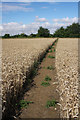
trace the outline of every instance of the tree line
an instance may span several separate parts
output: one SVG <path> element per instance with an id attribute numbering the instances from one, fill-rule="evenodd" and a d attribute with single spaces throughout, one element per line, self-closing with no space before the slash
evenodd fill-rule
<path id="1" fill-rule="evenodd" d="M 10 36 L 10 34 L 6 34 L 3 36 L 1 37 L 4 38 L 31 38 L 44 37 L 53 37 L 51 38 L 55 37 L 66 38 L 64 37 L 77 38 L 75 37 L 80 38 L 80 32 L 79 34 L 80 28 L 80 27 L 79 23 L 73 23 L 72 25 L 68 26 L 65 28 L 62 27 L 56 30 L 55 33 L 51 34 L 50 35 L 50 31 L 46 28 L 41 27 L 38 29 L 38 33 L 37 34 L 33 34 L 33 33 L 29 35 L 27 35 L 24 33 L 19 34 Z"/>

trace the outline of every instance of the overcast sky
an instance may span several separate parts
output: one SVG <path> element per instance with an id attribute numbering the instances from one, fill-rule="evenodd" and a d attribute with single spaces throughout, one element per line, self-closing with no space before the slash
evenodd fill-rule
<path id="1" fill-rule="evenodd" d="M 2 30 L 2 35 L 5 35 L 3 34 L 8 33 L 12 35 L 14 34 L 27 33 L 25 34 L 37 33 L 37 31 L 39 28 L 41 26 L 50 30 L 50 33 L 54 33 L 54 31 L 62 26 L 65 27 L 72 24 L 74 22 L 78 22 L 78 2 L 3 2 L 2 5 L 2 25 L 0 25 L 0 30 Z M 1 5 L 0 3 L 0 7 L 1 9 Z M 16 0 L 19 1 L 21 0 Z M 1 21 L 1 16 L 0 19 Z M 2 0 L 4 1 L 6 0 Z M 24 1 L 26 0 L 22 0 Z M 77 0 L 73 0 L 75 1 Z"/>

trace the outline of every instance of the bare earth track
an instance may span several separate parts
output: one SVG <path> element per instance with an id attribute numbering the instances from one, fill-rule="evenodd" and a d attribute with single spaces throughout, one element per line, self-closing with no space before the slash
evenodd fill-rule
<path id="1" fill-rule="evenodd" d="M 54 99 L 59 102 L 59 95 L 57 91 L 56 91 L 58 83 L 56 82 L 58 82 L 56 78 L 55 60 L 55 58 L 53 59 L 48 58 L 49 55 L 54 56 L 55 56 L 55 53 L 53 48 L 52 51 L 53 51 L 52 53 L 48 53 L 45 58 L 45 61 L 44 59 L 39 67 L 38 73 L 33 80 L 34 80 L 34 84 L 35 84 L 29 91 L 25 93 L 24 98 L 24 100 L 29 101 L 33 101 L 33 104 L 30 104 L 28 108 L 26 108 L 28 109 L 24 108 L 20 111 L 22 112 L 20 116 L 18 117 L 23 118 L 59 118 L 59 106 L 57 105 L 54 107 L 46 108 L 46 104 L 48 100 L 50 100 Z M 50 76 L 52 80 L 50 82 L 50 86 L 44 87 L 45 86 L 41 86 L 41 82 L 45 80 L 44 79 L 46 75 Z M 47 69 L 48 65 L 49 67 L 51 64 L 54 68 L 54 70 L 51 70 Z"/>

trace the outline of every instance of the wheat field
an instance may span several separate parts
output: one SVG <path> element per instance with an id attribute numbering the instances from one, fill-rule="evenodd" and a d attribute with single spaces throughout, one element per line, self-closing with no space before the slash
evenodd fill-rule
<path id="1" fill-rule="evenodd" d="M 2 42 L 2 90 L 3 108 L 3 112 L 5 112 L 13 106 L 11 106 L 12 102 L 11 101 L 12 99 L 16 101 L 19 94 L 21 94 L 23 85 L 26 81 L 31 69 L 33 66 L 34 62 L 39 60 L 44 55 L 46 51 L 52 44 L 56 39 L 56 38 L 38 38 L 34 39 L 3 39 Z M 78 108 L 79 110 L 79 102 L 78 89 L 79 85 L 78 72 L 78 39 L 76 38 L 59 38 L 56 49 L 56 59 L 55 64 L 57 72 L 57 77 L 59 84 L 58 88 L 60 97 L 60 117 L 63 118 L 68 118 L 72 117 L 73 118 L 78 117 L 79 113 Z"/>
<path id="2" fill-rule="evenodd" d="M 78 92 L 79 87 L 79 83 L 78 68 L 78 38 L 60 38 L 58 41 L 57 47 L 56 50 L 56 63 L 55 61 L 56 66 L 58 79 L 59 83 L 59 87 L 60 101 L 60 107 L 61 111 L 60 112 L 61 118 L 78 118 L 79 116 L 79 90 Z"/>
<path id="3" fill-rule="evenodd" d="M 28 75 L 35 61 L 36 61 L 42 56 L 55 40 L 56 39 L 50 38 L 38 38 L 34 39 L 3 39 L 2 42 L 2 91 L 3 97 L 2 95 L 3 103 L 3 112 L 5 112 L 7 106 L 7 110 L 9 108 L 11 103 L 10 104 L 11 99 L 14 99 L 14 97 L 16 101 L 18 96 L 22 91 L 22 87 L 26 80 L 26 78 Z"/>

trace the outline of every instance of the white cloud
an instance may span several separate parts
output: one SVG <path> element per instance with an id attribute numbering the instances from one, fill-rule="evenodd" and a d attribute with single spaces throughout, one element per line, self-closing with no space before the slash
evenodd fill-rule
<path id="1" fill-rule="evenodd" d="M 39 28 L 39 23 L 23 24 L 14 22 L 10 22 L 12 23 L 7 23 L 2 25 L 2 27 L 0 24 L 0 31 L 2 31 L 2 35 L 7 34 L 11 34 L 11 35 L 23 33 L 29 34 L 34 33 L 36 33 L 38 28 Z"/>
<path id="2" fill-rule="evenodd" d="M 48 28 L 50 31 L 50 33 L 54 33 L 56 29 L 59 29 L 62 25 L 65 29 L 65 27 L 71 25 L 73 21 L 74 22 L 77 22 L 77 18 L 75 16 L 74 18 L 68 19 L 69 18 L 65 19 L 64 18 L 60 19 L 64 22 L 59 22 L 58 23 L 59 19 L 55 20 L 56 21 L 52 23 L 52 24 L 47 21 L 46 22 L 36 21 L 30 24 L 25 24 L 13 22 L 7 23 L 2 25 L 2 27 L 0 24 L 0 31 L 2 31 L 2 35 L 6 34 L 7 33 L 12 35 L 17 34 L 24 33 L 29 35 L 29 34 L 33 33 L 37 33 L 38 30 L 40 26 L 45 27 L 43 28 Z M 67 22 L 71 20 L 72 20 L 72 22 Z M 36 17 L 40 19 L 38 16 Z"/>
<path id="3" fill-rule="evenodd" d="M 53 19 L 53 22 L 58 23 L 56 22 L 63 23 L 70 23 L 70 24 L 74 22 L 78 22 L 78 18 L 76 17 L 72 18 L 66 17 L 67 18 L 57 19 Z"/>
<path id="4" fill-rule="evenodd" d="M 2 10 L 5 11 L 23 11 L 28 12 L 29 11 L 33 11 L 33 8 L 30 8 L 22 5 L 21 7 L 21 4 L 17 5 L 12 4 L 14 5 L 7 3 L 9 4 L 5 3 L 7 4 L 2 4 Z M 27 4 L 26 3 L 26 5 L 27 5 Z"/>
<path id="5" fill-rule="evenodd" d="M 45 18 L 39 18 L 37 15 L 35 21 L 38 22 L 46 22 L 48 20 Z"/>

